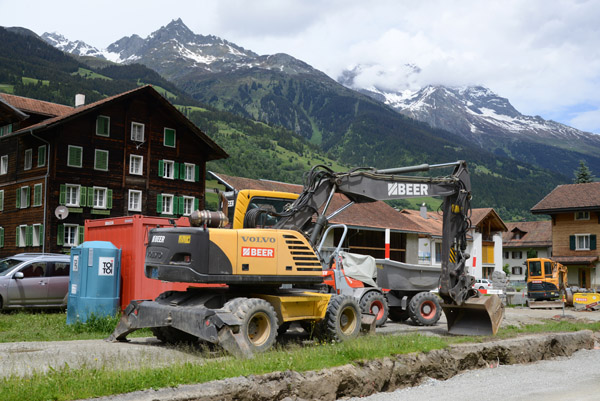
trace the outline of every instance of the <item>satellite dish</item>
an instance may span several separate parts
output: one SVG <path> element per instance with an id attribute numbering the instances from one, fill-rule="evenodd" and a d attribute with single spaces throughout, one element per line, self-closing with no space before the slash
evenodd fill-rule
<path id="1" fill-rule="evenodd" d="M 62 220 L 69 216 L 69 211 L 67 207 L 63 206 L 58 206 L 55 210 L 55 216 L 60 220 Z"/>

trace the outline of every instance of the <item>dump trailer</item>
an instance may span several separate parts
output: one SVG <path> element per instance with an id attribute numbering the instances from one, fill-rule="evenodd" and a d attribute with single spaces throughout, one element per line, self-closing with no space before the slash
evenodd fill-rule
<path id="1" fill-rule="evenodd" d="M 425 196 L 440 196 L 444 198 L 442 209 L 444 214 L 440 294 L 450 333 L 475 335 L 480 334 L 495 334 L 503 316 L 503 307 L 497 296 L 481 298 L 472 287 L 475 278 L 467 274 L 466 232 L 469 227 L 470 199 L 470 182 L 466 162 L 461 161 L 438 165 L 423 165 L 382 170 L 371 168 L 359 168 L 339 174 L 324 166 L 316 166 L 307 174 L 303 192 L 280 213 L 267 210 L 263 212 L 279 219 L 271 228 L 224 229 L 228 219 L 221 213 L 204 211 L 194 214 L 190 220 L 194 227 L 157 228 L 149 231 L 145 265 L 145 276 L 159 280 L 190 283 L 220 283 L 228 285 L 226 289 L 192 289 L 161 294 L 156 300 L 134 301 L 126 308 L 118 325 L 108 340 L 124 341 L 129 333 L 140 328 L 151 328 L 157 337 L 165 341 L 175 341 L 192 338 L 220 345 L 231 353 L 248 356 L 272 347 L 279 329 L 295 321 L 312 328 L 318 336 L 341 341 L 357 336 L 362 327 L 373 329 L 375 322 L 374 316 L 363 316 L 357 298 L 351 295 L 340 264 L 334 271 L 335 293 L 324 284 L 323 271 L 329 268 L 331 260 L 321 257 L 319 247 L 331 218 L 354 203 Z M 439 177 L 404 174 L 429 171 L 434 168 L 453 168 L 452 174 Z M 349 203 L 335 211 L 329 211 L 331 200 L 337 192 L 345 195 Z"/>

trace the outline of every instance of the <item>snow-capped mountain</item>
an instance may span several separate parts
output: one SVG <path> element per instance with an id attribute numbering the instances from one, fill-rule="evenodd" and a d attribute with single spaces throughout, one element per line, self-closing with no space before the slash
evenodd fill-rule
<path id="1" fill-rule="evenodd" d="M 257 68 L 278 70 L 290 74 L 318 72 L 307 64 L 286 54 L 278 54 L 261 56 L 244 48 L 213 35 L 204 35 L 196 34 L 187 27 L 180 18 L 155 31 L 145 38 L 135 35 L 124 37 L 113 43 L 105 49 L 97 49 L 80 41 L 70 42 L 63 35 L 46 33 L 41 36 L 48 43 L 66 52 L 81 55 L 87 55 L 99 57 L 118 63 L 141 63 L 155 70 L 168 79 L 174 80 L 191 73 L 195 74 L 228 72 L 243 68 Z"/>
<path id="2" fill-rule="evenodd" d="M 56 32 L 50 33 L 46 32 L 41 37 L 44 41 L 57 48 L 65 52 L 81 56 L 91 56 L 104 58 L 103 52 L 96 48 L 85 43 L 85 42 L 77 40 L 75 41 L 71 41 L 62 35 Z"/>
<path id="3" fill-rule="evenodd" d="M 430 85 L 417 90 L 387 91 L 373 86 L 364 88 L 356 87 L 354 78 L 361 68 L 356 68 L 351 71 L 345 71 L 338 81 L 346 86 L 366 94 L 388 105 L 400 113 L 409 117 L 426 123 L 435 128 L 446 130 L 460 135 L 474 141 L 483 147 L 489 147 L 489 140 L 527 140 L 535 142 L 550 142 L 560 145 L 580 148 L 583 152 L 588 145 L 600 147 L 600 135 L 584 132 L 557 122 L 543 119 L 539 116 L 531 116 L 523 115 L 512 106 L 508 99 L 499 96 L 489 89 L 481 86 L 473 86 L 453 88 L 439 85 Z M 577 142 L 581 145 L 572 145 Z"/>

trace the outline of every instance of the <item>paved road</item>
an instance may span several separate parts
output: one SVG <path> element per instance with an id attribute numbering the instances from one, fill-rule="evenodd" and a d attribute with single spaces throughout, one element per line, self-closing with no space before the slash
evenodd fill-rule
<path id="1" fill-rule="evenodd" d="M 562 358 L 525 365 L 509 365 L 466 372 L 446 381 L 440 381 L 432 379 L 417 387 L 403 389 L 390 393 L 380 393 L 369 397 L 344 399 L 348 401 L 417 401 L 428 400 L 451 401 L 463 401 L 467 399 L 479 399 L 489 401 L 541 400 L 548 401 L 565 401 L 569 400 L 586 401 L 600 400 L 600 349 L 578 351 L 570 358 Z"/>

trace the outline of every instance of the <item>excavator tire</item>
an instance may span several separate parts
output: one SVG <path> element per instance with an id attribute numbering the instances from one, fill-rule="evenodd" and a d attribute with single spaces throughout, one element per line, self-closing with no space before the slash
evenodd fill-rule
<path id="1" fill-rule="evenodd" d="M 439 320 L 442 309 L 437 295 L 429 292 L 421 292 L 414 296 L 410 301 L 408 307 L 408 311 L 411 319 L 416 325 L 423 326 L 430 326 L 435 324 Z"/>
<path id="2" fill-rule="evenodd" d="M 391 321 L 396 322 L 403 322 L 407 320 L 410 316 L 408 311 L 403 309 L 400 307 L 390 307 L 388 316 Z"/>
<path id="3" fill-rule="evenodd" d="M 386 299 L 384 295 L 379 292 L 375 291 L 370 291 L 363 296 L 360 301 L 360 308 L 363 313 L 374 314 L 376 319 L 376 327 L 380 327 L 384 325 L 388 318 L 389 311 L 389 307 Z"/>
<path id="4" fill-rule="evenodd" d="M 361 325 L 361 314 L 360 307 L 357 300 L 353 297 L 349 296 L 334 296 L 330 299 L 325 317 L 316 327 L 318 337 L 328 340 L 333 340 L 339 342 L 357 337 L 360 331 Z"/>
<path id="5" fill-rule="evenodd" d="M 235 316 L 242 320 L 240 327 L 240 333 L 252 352 L 262 352 L 269 349 L 276 341 L 278 325 L 277 323 L 278 319 L 275 311 L 272 305 L 268 302 L 262 299 L 254 298 L 246 299 L 238 298 L 227 303 L 230 303 L 231 311 Z"/>

